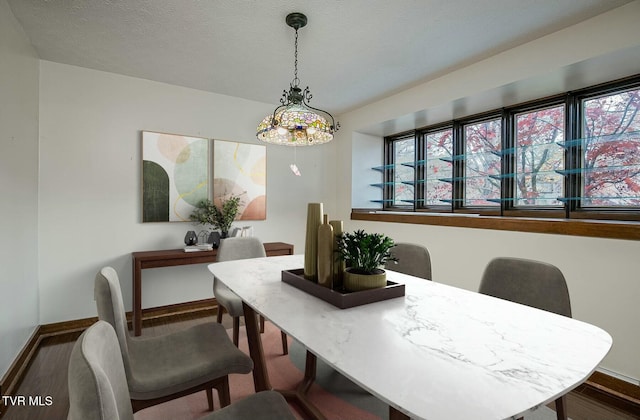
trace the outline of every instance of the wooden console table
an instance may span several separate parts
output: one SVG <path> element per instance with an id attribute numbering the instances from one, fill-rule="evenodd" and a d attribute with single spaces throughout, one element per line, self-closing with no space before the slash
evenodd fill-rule
<path id="1" fill-rule="evenodd" d="M 142 269 L 177 266 L 196 264 L 211 263 L 216 261 L 217 254 L 217 250 L 208 251 L 186 252 L 182 249 L 172 249 L 166 250 L 135 252 L 132 253 L 133 265 L 133 279 L 132 283 L 133 287 L 133 327 L 135 336 L 141 336 L 142 320 Z M 294 245 L 281 242 L 272 242 L 264 244 L 266 256 L 293 255 L 294 249 Z"/>

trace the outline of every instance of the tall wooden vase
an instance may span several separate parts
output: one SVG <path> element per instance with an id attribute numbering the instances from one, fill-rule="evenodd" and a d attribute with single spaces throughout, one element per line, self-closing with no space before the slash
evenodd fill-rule
<path id="1" fill-rule="evenodd" d="M 328 288 L 333 288 L 333 271 L 334 261 L 333 257 L 334 241 L 333 227 L 328 223 L 328 215 L 324 214 L 323 224 L 319 226 L 318 231 L 318 284 Z"/>
<path id="2" fill-rule="evenodd" d="M 343 232 L 343 221 L 339 220 L 333 220 L 328 222 L 332 226 L 334 239 L 333 244 L 333 252 L 332 256 L 333 260 L 333 289 L 338 289 L 342 288 L 343 282 L 343 276 L 346 265 L 345 261 L 338 260 L 336 252 L 337 248 L 337 242 L 338 238 Z"/>
<path id="3" fill-rule="evenodd" d="M 305 245 L 304 268 L 304 277 L 310 280 L 317 281 L 317 260 L 318 228 L 322 223 L 323 207 L 323 203 L 308 203 L 307 220 Z"/>

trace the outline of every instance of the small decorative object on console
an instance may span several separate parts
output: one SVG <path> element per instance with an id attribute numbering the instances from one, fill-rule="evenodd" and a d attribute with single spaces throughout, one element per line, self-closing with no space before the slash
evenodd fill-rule
<path id="1" fill-rule="evenodd" d="M 185 252 L 189 252 L 208 251 L 212 251 L 213 247 L 209 244 L 203 244 L 199 245 L 195 245 L 185 246 L 184 249 Z"/>
<path id="2" fill-rule="evenodd" d="M 185 245 L 189 246 L 196 245 L 198 241 L 198 237 L 195 232 L 196 231 L 188 231 L 185 236 L 184 241 Z"/>
<path id="3" fill-rule="evenodd" d="M 219 233 L 214 231 L 209 236 L 207 242 L 209 244 L 214 248 L 218 249 L 220 242 L 220 235 Z"/>

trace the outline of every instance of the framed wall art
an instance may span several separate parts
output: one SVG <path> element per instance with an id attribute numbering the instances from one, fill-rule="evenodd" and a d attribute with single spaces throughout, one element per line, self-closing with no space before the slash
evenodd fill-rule
<path id="1" fill-rule="evenodd" d="M 198 202 L 209 197 L 210 186 L 209 182 L 210 168 L 210 144 L 208 139 L 181 135 L 142 131 L 142 202 L 143 222 L 189 221 L 189 217 Z"/>
<path id="2" fill-rule="evenodd" d="M 237 220 L 266 220 L 266 146 L 219 140 L 214 140 L 213 149 L 213 202 L 217 205 L 230 196 L 240 196 L 241 202 L 239 213 Z"/>

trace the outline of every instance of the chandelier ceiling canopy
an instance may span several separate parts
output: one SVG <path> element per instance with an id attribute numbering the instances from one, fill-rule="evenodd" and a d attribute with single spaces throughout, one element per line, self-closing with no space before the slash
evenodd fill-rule
<path id="1" fill-rule="evenodd" d="M 300 89 L 300 81 L 298 77 L 298 29 L 307 25 L 307 17 L 301 13 L 292 13 L 286 16 L 286 24 L 295 30 L 294 78 L 290 84 L 289 90 L 284 90 L 279 105 L 272 114 L 267 115 L 257 127 L 257 139 L 263 142 L 280 145 L 297 146 L 305 146 L 322 144 L 331 141 L 339 126 L 329 112 L 310 106 L 308 102 L 313 98 L 308 86 Z"/>

